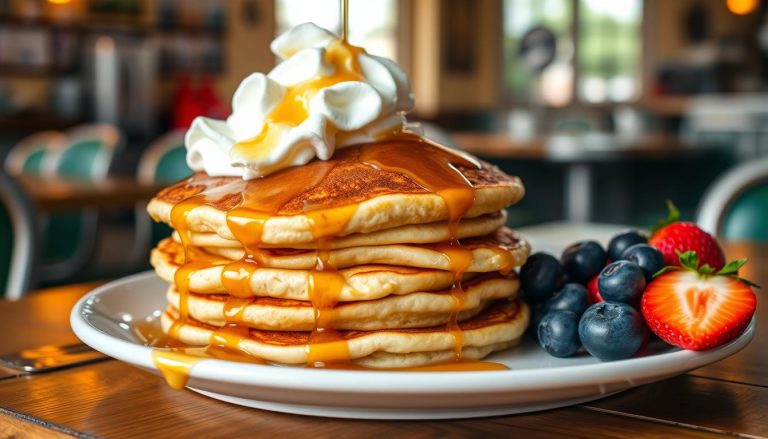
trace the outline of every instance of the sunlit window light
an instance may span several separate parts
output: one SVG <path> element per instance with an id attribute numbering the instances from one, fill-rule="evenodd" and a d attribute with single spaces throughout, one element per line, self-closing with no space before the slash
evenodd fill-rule
<path id="1" fill-rule="evenodd" d="M 353 44 L 364 47 L 369 53 L 397 60 L 397 0 L 350 0 L 349 19 L 349 41 Z M 292 27 L 305 22 L 313 22 L 336 33 L 340 33 L 340 9 L 339 0 L 276 0 L 276 9 L 277 33 L 283 33 Z"/>

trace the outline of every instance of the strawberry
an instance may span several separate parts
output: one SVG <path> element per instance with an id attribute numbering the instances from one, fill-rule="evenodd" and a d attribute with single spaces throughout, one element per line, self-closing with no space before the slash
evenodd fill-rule
<path id="1" fill-rule="evenodd" d="M 749 286 L 754 285 L 736 276 L 737 270 L 746 263 L 746 259 L 732 262 L 717 272 L 706 264 L 699 268 L 700 262 L 695 252 L 680 253 L 679 259 L 680 267 L 668 267 L 649 284 L 641 300 L 641 311 L 649 328 L 665 342 L 685 349 L 696 350 L 707 350 L 724 344 L 738 337 L 745 329 L 751 320 L 756 308 L 756 296 Z"/>
<path id="2" fill-rule="evenodd" d="M 593 277 L 586 285 L 587 293 L 587 298 L 589 305 L 605 301 L 602 297 L 599 292 L 598 286 L 598 282 L 599 274 Z"/>
<path id="3" fill-rule="evenodd" d="M 724 254 L 714 237 L 701 229 L 695 223 L 679 221 L 679 210 L 668 200 L 669 215 L 667 219 L 659 222 L 649 240 L 649 244 L 656 248 L 662 253 L 666 265 L 678 265 L 679 260 L 676 252 L 695 251 L 702 265 L 707 264 L 719 271 L 725 264 Z"/>

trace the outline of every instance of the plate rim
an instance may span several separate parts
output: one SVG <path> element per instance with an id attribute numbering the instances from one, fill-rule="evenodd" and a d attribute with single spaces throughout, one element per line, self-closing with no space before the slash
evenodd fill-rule
<path id="1" fill-rule="evenodd" d="M 649 356 L 615 361 L 517 370 L 462 372 L 423 372 L 413 373 L 390 371 L 354 371 L 314 369 L 253 364 L 214 359 L 202 359 L 190 371 L 190 380 L 195 379 L 276 389 L 363 394 L 432 394 L 483 393 L 490 394 L 546 390 L 551 390 L 566 386 L 598 386 L 619 381 L 633 382 L 656 377 L 677 375 L 729 357 L 744 348 L 754 338 L 756 322 L 754 317 L 745 331 L 736 339 L 720 347 L 707 351 L 680 350 Z M 108 282 L 92 290 L 77 301 L 70 312 L 70 324 L 76 336 L 93 348 L 115 359 L 159 373 L 152 359 L 152 348 L 109 335 L 82 316 L 89 302 L 112 290 L 159 277 L 150 270 Z M 665 367 L 651 367 L 660 361 Z"/>

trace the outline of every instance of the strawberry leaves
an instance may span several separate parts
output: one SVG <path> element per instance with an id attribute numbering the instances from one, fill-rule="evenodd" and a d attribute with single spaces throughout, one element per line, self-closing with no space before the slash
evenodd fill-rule
<path id="1" fill-rule="evenodd" d="M 760 288 L 759 285 L 738 276 L 738 270 L 747 263 L 748 259 L 744 258 L 732 261 L 728 263 L 720 270 L 716 270 L 707 263 L 699 267 L 700 260 L 695 251 L 688 251 L 684 252 L 676 251 L 680 262 L 680 266 L 666 266 L 653 275 L 654 278 L 666 272 L 673 270 L 684 270 L 693 271 L 698 273 L 705 277 L 714 276 L 726 276 L 737 280 L 751 287 Z"/>
<path id="2" fill-rule="evenodd" d="M 676 251 L 682 268 L 695 271 L 699 269 L 700 262 L 697 253 L 693 251 L 688 251 L 684 252 Z M 713 269 L 707 265 L 701 269 L 707 267 L 706 272 L 712 273 Z"/>
<path id="3" fill-rule="evenodd" d="M 680 212 L 678 208 L 674 204 L 671 200 L 666 200 L 668 211 L 668 215 L 666 219 L 662 219 L 657 222 L 651 229 L 651 235 L 655 234 L 655 232 L 665 227 L 666 226 L 679 221 L 680 219 Z"/>
<path id="4" fill-rule="evenodd" d="M 748 259 L 744 257 L 743 259 L 735 260 L 728 263 L 719 271 L 716 273 L 719 275 L 734 275 L 738 274 L 738 270 L 747 263 Z"/>

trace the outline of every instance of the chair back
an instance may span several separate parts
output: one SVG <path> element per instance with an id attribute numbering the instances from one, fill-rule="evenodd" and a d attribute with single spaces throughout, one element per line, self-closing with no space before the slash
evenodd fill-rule
<path id="1" fill-rule="evenodd" d="M 61 177 L 71 179 L 96 182 L 104 180 L 107 176 L 115 153 L 122 145 L 122 137 L 119 131 L 115 126 L 107 124 L 91 124 L 76 127 L 67 132 L 68 140 L 66 145 L 54 154 L 50 154 L 50 159 L 45 162 L 45 171 L 48 177 Z"/>
<path id="2" fill-rule="evenodd" d="M 735 167 L 717 180 L 706 192 L 700 205 L 697 217 L 698 224 L 705 230 L 726 241 L 746 240 L 751 241 L 768 242 L 768 156 L 760 159 Z"/>
<path id="3" fill-rule="evenodd" d="M 37 247 L 36 218 L 32 205 L 23 190 L 8 174 L 0 171 L 0 295 L 11 300 L 15 300 L 21 297 L 30 289 L 32 268 L 34 267 Z"/>
<path id="4" fill-rule="evenodd" d="M 143 154 L 138 167 L 137 180 L 143 184 L 153 184 L 157 183 L 170 184 L 188 177 L 192 175 L 192 171 L 188 166 L 186 160 L 186 150 L 184 140 L 184 130 L 176 130 L 166 134 L 154 142 L 148 148 Z"/>
<path id="5" fill-rule="evenodd" d="M 143 154 L 138 166 L 137 179 L 142 184 L 171 184 L 191 176 L 193 172 L 187 165 L 183 130 L 175 130 L 154 141 Z M 146 202 L 139 202 L 135 207 L 136 234 L 134 246 L 130 260 L 136 268 L 146 268 L 150 250 L 160 240 L 169 237 L 172 231 L 166 224 L 154 222 L 149 216 L 146 210 Z"/>
<path id="6" fill-rule="evenodd" d="M 26 175 L 41 176 L 43 172 L 43 165 L 46 155 L 54 151 L 61 149 L 66 143 L 66 137 L 63 133 L 56 131 L 45 131 L 33 134 L 23 139 L 12 148 L 5 160 L 5 168 L 9 175 Z"/>

